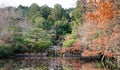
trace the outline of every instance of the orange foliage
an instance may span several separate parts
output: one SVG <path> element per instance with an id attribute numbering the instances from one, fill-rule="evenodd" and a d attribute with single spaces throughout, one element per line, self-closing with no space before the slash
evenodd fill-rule
<path id="1" fill-rule="evenodd" d="M 80 42 L 76 41 L 72 46 L 73 47 L 65 47 L 61 49 L 59 49 L 58 53 L 62 54 L 66 52 L 78 52 L 83 49 L 80 47 Z"/>
<path id="2" fill-rule="evenodd" d="M 91 51 L 85 50 L 82 54 L 83 57 L 92 56 L 96 56 L 102 52 L 100 51 Z"/>
<path id="3" fill-rule="evenodd" d="M 83 47 L 81 46 L 79 41 L 75 41 L 77 42 L 73 43 L 72 47 L 68 48 L 70 49 L 66 51 L 73 52 L 78 52 L 83 51 Z"/>
<path id="4" fill-rule="evenodd" d="M 71 52 L 75 52 L 80 50 L 80 43 L 78 41 L 74 43 L 70 49 Z"/>
<path id="5" fill-rule="evenodd" d="M 104 56 L 106 56 L 110 58 L 115 57 L 115 54 L 114 53 L 105 51 L 104 54 Z"/>
<path id="6" fill-rule="evenodd" d="M 89 31 L 89 35 L 93 35 L 97 33 L 95 31 L 91 31 L 90 33 Z"/>
<path id="7" fill-rule="evenodd" d="M 98 1 L 94 0 L 89 0 L 89 6 L 91 6 L 91 7 L 95 9 L 95 10 L 91 12 L 87 12 L 87 18 L 95 22 L 100 23 L 106 23 L 106 20 L 113 20 L 116 14 L 117 16 L 117 13 L 115 12 L 119 11 L 115 9 L 114 3 L 110 0 L 96 0 Z M 94 7 L 95 7 L 96 8 L 94 8 Z"/>
<path id="8" fill-rule="evenodd" d="M 62 54 L 69 51 L 71 49 L 67 47 L 65 47 L 60 49 L 59 48 L 58 53 Z"/>
<path id="9" fill-rule="evenodd" d="M 92 48 L 89 48 L 93 51 L 86 51 L 86 49 L 83 53 L 83 56 L 92 56 L 90 55 L 95 56 L 99 54 L 97 53 L 102 53 L 103 55 L 109 57 L 113 57 L 113 55 L 114 57 L 113 52 L 108 52 L 108 48 L 114 45 L 115 43 L 113 42 L 116 42 L 120 32 L 120 28 L 119 24 L 115 24 L 116 25 L 112 28 L 111 29 L 110 24 L 114 24 L 113 22 L 117 20 L 116 19 L 115 17 L 120 15 L 120 11 L 116 8 L 115 2 L 112 0 L 89 0 L 88 5 L 91 9 L 92 7 L 92 10 L 91 11 L 87 11 L 86 17 L 88 17 L 86 18 L 90 20 L 88 21 L 93 21 L 94 23 L 98 23 L 94 29 L 95 30 L 102 28 L 103 29 L 102 32 L 104 34 L 100 34 L 100 36 L 96 39 L 92 40 L 93 46 Z M 96 34 L 96 31 L 93 31 L 89 32 L 89 34 L 90 36 Z M 101 44 L 102 45 L 102 49 L 100 49 L 99 51 L 95 51 L 97 50 L 97 46 L 98 48 Z M 106 32 L 110 31 L 113 33 L 108 33 Z"/>

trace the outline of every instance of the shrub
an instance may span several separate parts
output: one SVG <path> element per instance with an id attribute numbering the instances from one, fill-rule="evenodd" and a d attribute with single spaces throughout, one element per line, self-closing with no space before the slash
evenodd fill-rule
<path id="1" fill-rule="evenodd" d="M 21 52 L 22 48 L 23 47 L 19 44 L 16 44 L 13 49 L 14 54 L 15 53 L 17 53 Z"/>
<path id="2" fill-rule="evenodd" d="M 63 47 L 71 47 L 75 41 L 75 39 L 69 39 L 71 40 L 67 40 L 63 42 Z"/>
<path id="3" fill-rule="evenodd" d="M 34 46 L 35 52 L 39 53 L 37 52 L 43 52 L 49 47 L 50 43 L 51 42 L 40 41 L 35 43 L 35 48 Z"/>
<path id="4" fill-rule="evenodd" d="M 8 57 L 13 53 L 11 49 L 10 50 L 9 46 L 3 45 L 1 46 L 0 47 L 0 58 L 4 58 Z"/>

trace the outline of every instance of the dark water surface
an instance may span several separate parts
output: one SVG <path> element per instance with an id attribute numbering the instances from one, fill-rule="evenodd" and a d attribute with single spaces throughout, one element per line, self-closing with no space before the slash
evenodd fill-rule
<path id="1" fill-rule="evenodd" d="M 88 63 L 87 61 L 87 63 L 76 58 L 63 58 L 65 59 L 61 58 L 47 57 L 45 58 L 26 58 L 22 59 L 24 58 L 20 59 L 21 58 L 17 59 L 19 58 L 10 59 L 6 59 L 0 60 L 0 70 L 104 70 L 103 68 L 99 68 L 97 67 L 95 62 L 90 62 Z"/>

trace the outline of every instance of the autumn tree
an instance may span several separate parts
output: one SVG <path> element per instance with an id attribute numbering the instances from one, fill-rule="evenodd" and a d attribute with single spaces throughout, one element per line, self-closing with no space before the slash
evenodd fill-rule
<path id="1" fill-rule="evenodd" d="M 91 29 L 87 31 L 87 39 L 89 43 L 88 44 L 88 48 L 92 51 L 88 51 L 83 53 L 84 56 L 94 55 L 98 55 L 98 53 L 104 54 L 103 55 L 102 61 L 105 56 L 110 57 L 114 57 L 116 52 L 120 52 L 115 48 L 119 48 L 120 46 L 119 47 L 120 41 L 119 42 L 120 38 L 120 32 L 119 28 L 120 30 L 119 18 L 118 18 L 120 14 L 119 11 L 118 7 L 116 5 L 116 1 L 112 0 L 89 0 L 87 6 L 88 4 L 88 8 L 87 12 L 86 17 L 88 20 L 86 26 L 87 27 Z M 90 53 L 91 52 L 91 55 Z"/>

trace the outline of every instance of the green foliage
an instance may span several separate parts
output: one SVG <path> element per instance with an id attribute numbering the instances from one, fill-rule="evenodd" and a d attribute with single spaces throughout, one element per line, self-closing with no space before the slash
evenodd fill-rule
<path id="1" fill-rule="evenodd" d="M 71 33 L 71 28 L 69 23 L 68 22 L 56 21 L 54 25 L 54 29 L 56 30 L 56 34 L 61 35 L 63 35 L 67 33 Z"/>
<path id="2" fill-rule="evenodd" d="M 72 30 L 71 27 L 70 23 L 71 17 L 69 16 L 70 12 L 74 9 L 66 9 L 62 8 L 62 6 L 58 4 L 54 5 L 54 8 L 51 8 L 46 5 L 44 5 L 40 7 L 36 4 L 34 3 L 29 7 L 24 6 L 20 5 L 17 9 L 16 7 L 15 12 L 14 14 L 18 14 L 14 16 L 16 17 L 11 17 L 8 22 L 11 23 L 8 25 L 10 25 L 8 30 L 9 30 L 10 35 L 7 41 L 7 43 L 11 45 L 12 47 L 11 52 L 16 53 L 33 52 L 45 52 L 45 49 L 51 44 L 56 44 L 63 41 L 60 41 L 63 39 L 64 35 L 69 34 L 70 34 Z M 7 53 L 5 52 L 7 51 L 8 52 L 10 51 L 5 47 L 4 49 L 2 46 L 1 53 L 1 58 L 4 54 L 6 55 Z M 30 24 L 30 26 L 27 25 Z M 59 36 L 60 38 L 60 39 L 58 38 Z"/>
<path id="3" fill-rule="evenodd" d="M 34 20 L 36 27 L 37 27 L 41 28 L 45 30 L 49 30 L 53 28 L 54 22 L 52 21 L 44 20 L 46 19 L 42 17 L 38 17 Z"/>
<path id="4" fill-rule="evenodd" d="M 63 47 L 70 47 L 74 44 L 72 43 L 75 43 L 75 39 L 69 39 L 71 40 L 67 40 L 63 42 Z"/>
<path id="5" fill-rule="evenodd" d="M 63 69 L 64 70 L 72 70 L 72 67 L 64 65 L 62 65 Z"/>
<path id="6" fill-rule="evenodd" d="M 13 49 L 8 48 L 11 46 L 3 45 L 1 46 L 0 47 L 0 58 L 2 58 L 6 57 L 7 58 L 9 56 L 13 53 L 12 50 Z"/>
<path id="7" fill-rule="evenodd" d="M 54 34 L 50 34 L 50 42 L 53 43 L 57 40 L 55 40 L 56 35 L 53 33 Z"/>
<path id="8" fill-rule="evenodd" d="M 35 19 L 35 18 L 41 16 L 39 9 L 39 6 L 37 4 L 33 3 L 30 7 L 28 11 L 28 19 L 30 19 L 33 23 Z"/>
<path id="9" fill-rule="evenodd" d="M 52 15 L 49 15 L 47 20 L 49 21 L 53 21 Z"/>
<path id="10" fill-rule="evenodd" d="M 46 31 L 40 28 L 33 28 L 33 30 L 32 28 L 28 34 L 26 34 L 25 38 L 26 36 L 26 40 L 37 41 L 42 40 L 46 41 L 50 41 L 51 36 L 50 38 L 49 36 L 51 35 L 48 35 Z"/>
<path id="11" fill-rule="evenodd" d="M 96 67 L 99 68 L 103 68 L 102 62 L 96 61 Z"/>
<path id="12" fill-rule="evenodd" d="M 39 42 L 35 42 L 35 47 L 34 48 L 36 53 L 43 52 L 49 47 L 50 43 L 51 42 L 40 41 Z"/>
<path id="13" fill-rule="evenodd" d="M 118 67 L 117 66 L 115 59 L 109 58 L 105 58 L 104 62 L 96 61 L 96 67 L 99 68 L 105 68 L 103 67 L 108 68 L 112 70 L 114 70 Z"/>
<path id="14" fill-rule="evenodd" d="M 17 43 L 13 48 L 13 52 L 15 53 L 19 53 L 22 52 L 22 48 L 21 43 Z"/>
<path id="15" fill-rule="evenodd" d="M 80 19 L 82 15 L 81 11 L 80 13 L 79 10 L 75 9 L 72 13 L 72 16 L 74 20 Z"/>
<path id="16" fill-rule="evenodd" d="M 48 30 L 52 30 L 54 26 L 54 22 L 52 21 L 47 21 L 47 23 L 45 25 L 45 29 Z"/>
<path id="17" fill-rule="evenodd" d="M 115 59 L 110 58 L 106 58 L 104 62 L 104 64 L 106 68 L 111 68 L 109 69 L 113 70 L 117 68 L 117 65 Z"/>
<path id="18" fill-rule="evenodd" d="M 51 9 L 46 5 L 44 5 L 40 7 L 40 12 L 43 18 L 47 19 L 51 12 Z"/>
<path id="19" fill-rule="evenodd" d="M 38 17 L 34 20 L 36 27 L 38 27 L 43 28 L 43 27 L 46 22 L 46 20 L 42 17 Z"/>
<path id="20" fill-rule="evenodd" d="M 61 5 L 57 4 L 56 5 L 55 3 L 54 8 L 51 12 L 52 18 L 55 20 L 61 20 L 62 18 L 63 15 L 64 17 L 65 11 L 62 7 Z"/>

